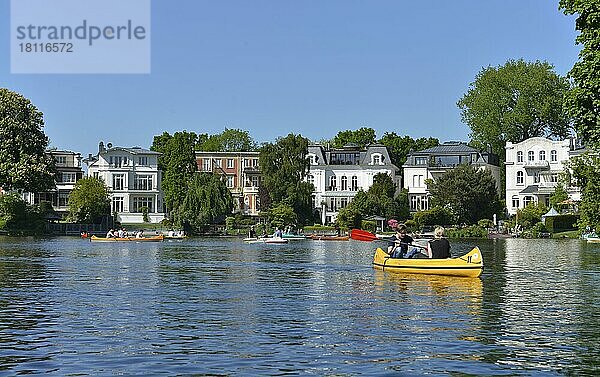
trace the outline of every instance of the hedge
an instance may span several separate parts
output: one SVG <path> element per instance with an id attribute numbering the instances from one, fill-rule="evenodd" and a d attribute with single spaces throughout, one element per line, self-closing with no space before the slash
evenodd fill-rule
<path id="1" fill-rule="evenodd" d="M 569 214 L 564 214 L 566 215 L 561 215 L 546 217 L 545 221 L 545 225 L 546 229 L 552 233 L 562 232 L 566 231 L 577 230 L 577 223 L 579 219 L 579 215 Z"/>

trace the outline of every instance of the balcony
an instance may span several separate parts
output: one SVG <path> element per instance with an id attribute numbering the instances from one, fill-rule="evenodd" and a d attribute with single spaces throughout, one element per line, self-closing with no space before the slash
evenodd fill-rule
<path id="1" fill-rule="evenodd" d="M 524 167 L 526 169 L 532 169 L 549 170 L 550 166 L 548 161 L 526 161 Z"/>

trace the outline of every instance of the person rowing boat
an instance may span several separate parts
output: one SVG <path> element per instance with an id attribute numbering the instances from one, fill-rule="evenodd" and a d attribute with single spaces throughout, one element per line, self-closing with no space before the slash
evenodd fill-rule
<path id="1" fill-rule="evenodd" d="M 407 228 L 405 224 L 398 223 L 396 220 L 392 219 L 388 221 L 388 225 L 395 230 L 395 234 L 387 240 L 390 244 L 387 251 L 391 258 L 424 258 L 428 257 L 420 253 L 416 247 L 409 250 L 409 246 L 416 246 L 412 244 L 414 240 L 412 237 L 407 234 Z"/>

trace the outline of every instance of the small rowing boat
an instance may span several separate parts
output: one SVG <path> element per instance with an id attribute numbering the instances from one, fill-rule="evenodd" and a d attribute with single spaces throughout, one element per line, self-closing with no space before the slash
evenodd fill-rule
<path id="1" fill-rule="evenodd" d="M 475 247 L 468 253 L 456 258 L 438 259 L 415 259 L 393 258 L 380 248 L 377 248 L 374 255 L 373 263 L 374 267 L 387 271 L 407 273 L 440 275 L 470 277 L 477 277 L 481 275 L 483 268 L 483 258 L 478 247 Z"/>
<path id="2" fill-rule="evenodd" d="M 588 243 L 600 243 L 600 237 L 587 237 L 586 239 Z"/>
<path id="3" fill-rule="evenodd" d="M 286 239 L 278 237 L 266 237 L 264 238 L 244 238 L 243 241 L 250 244 L 258 243 L 275 244 L 285 244 L 289 242 L 288 239 Z"/>
<path id="4" fill-rule="evenodd" d="M 139 238 L 133 237 L 125 237 L 121 238 L 117 237 L 111 238 L 93 236 L 89 237 L 91 242 L 158 242 L 163 241 L 164 237 L 163 235 L 159 235 L 150 237 L 143 237 Z"/>

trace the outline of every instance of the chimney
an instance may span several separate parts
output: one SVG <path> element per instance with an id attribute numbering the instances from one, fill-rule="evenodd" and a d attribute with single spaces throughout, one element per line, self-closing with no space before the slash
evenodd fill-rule
<path id="1" fill-rule="evenodd" d="M 99 144 L 99 153 L 101 153 L 105 151 L 105 149 L 103 141 L 100 141 Z"/>

